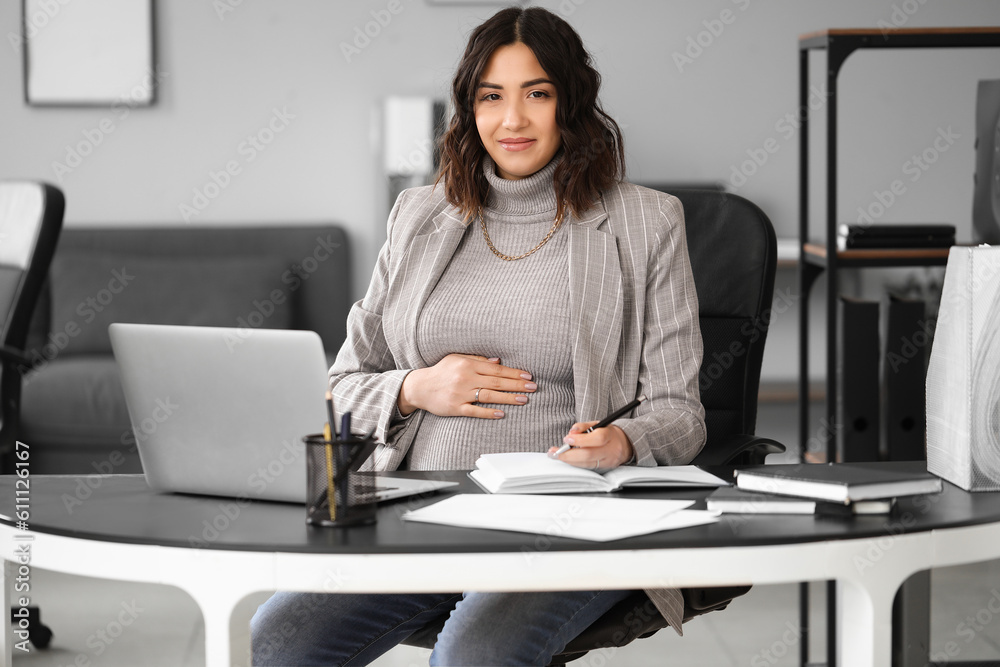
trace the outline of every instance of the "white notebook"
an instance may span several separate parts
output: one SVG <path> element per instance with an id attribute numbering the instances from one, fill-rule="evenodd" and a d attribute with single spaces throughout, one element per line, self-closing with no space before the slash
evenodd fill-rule
<path id="1" fill-rule="evenodd" d="M 728 486 L 727 482 L 694 466 L 667 466 L 651 467 L 623 466 L 602 474 L 571 465 L 542 453 L 504 453 L 482 455 L 476 462 L 476 468 L 469 476 L 489 493 L 520 493 L 543 494 L 612 492 L 625 487 L 711 487 Z"/>

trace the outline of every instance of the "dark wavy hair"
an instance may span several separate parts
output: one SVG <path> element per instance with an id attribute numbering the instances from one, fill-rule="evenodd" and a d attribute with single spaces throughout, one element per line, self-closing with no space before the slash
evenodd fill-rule
<path id="1" fill-rule="evenodd" d="M 599 106 L 598 95 L 601 80 L 580 37 L 567 22 L 545 9 L 510 7 L 497 13 L 473 31 L 453 79 L 452 92 L 454 115 L 440 145 L 440 168 L 435 182 L 443 181 L 447 200 L 460 209 L 466 219 L 474 216 L 487 200 L 488 184 L 480 166 L 486 151 L 480 139 L 475 118 L 475 105 L 477 90 L 487 62 L 497 48 L 521 42 L 529 47 L 556 88 L 556 121 L 561 133 L 561 161 L 554 174 L 553 183 L 558 203 L 557 219 L 563 219 L 567 207 L 578 216 L 599 199 L 600 193 L 624 177 L 625 167 L 623 140 L 619 125 Z"/>

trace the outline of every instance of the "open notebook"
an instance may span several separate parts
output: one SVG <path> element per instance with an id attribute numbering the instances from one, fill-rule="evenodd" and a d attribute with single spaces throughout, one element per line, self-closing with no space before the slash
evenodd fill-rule
<path id="1" fill-rule="evenodd" d="M 597 472 L 576 467 L 542 453 L 505 453 L 481 455 L 476 462 L 476 469 L 470 473 L 470 477 L 489 493 L 521 493 L 544 494 L 609 492 L 632 486 L 649 487 L 711 487 L 728 486 L 727 482 L 694 466 L 671 466 L 649 467 L 623 466 L 602 474 Z"/>

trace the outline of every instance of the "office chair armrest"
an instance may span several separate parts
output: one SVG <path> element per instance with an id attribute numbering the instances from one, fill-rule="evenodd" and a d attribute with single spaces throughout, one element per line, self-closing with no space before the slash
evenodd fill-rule
<path id="1" fill-rule="evenodd" d="M 774 440 L 753 435 L 737 435 L 707 446 L 691 462 L 695 465 L 750 465 L 763 464 L 767 454 L 786 452 L 786 446 Z"/>
<path id="2" fill-rule="evenodd" d="M 31 361 L 25 356 L 21 350 L 7 346 L 0 346 L 0 361 L 20 364 L 30 366 L 32 365 Z"/>

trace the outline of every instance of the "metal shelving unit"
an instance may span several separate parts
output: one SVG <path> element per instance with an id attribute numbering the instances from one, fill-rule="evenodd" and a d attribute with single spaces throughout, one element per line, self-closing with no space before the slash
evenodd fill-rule
<path id="1" fill-rule="evenodd" d="M 800 240 L 799 285 L 802 301 L 799 326 L 800 355 L 799 366 L 799 442 L 806 443 L 809 437 L 809 402 L 808 307 L 810 288 L 823 271 L 827 272 L 826 294 L 827 335 L 826 352 L 826 408 L 828 424 L 835 424 L 838 392 L 836 336 L 837 326 L 838 269 L 857 268 L 946 265 L 947 249 L 837 250 L 837 140 L 837 80 L 844 61 L 858 49 L 943 48 L 1000 47 L 1000 27 L 957 27 L 953 28 L 879 29 L 830 29 L 801 35 L 799 39 L 799 101 L 801 109 L 809 109 L 809 52 L 825 50 L 827 54 L 826 82 L 828 95 L 826 107 L 826 215 L 823 240 L 811 243 L 809 215 L 809 121 L 807 112 L 800 128 Z M 926 582 L 917 581 L 904 587 L 901 594 L 907 601 L 901 622 L 903 628 L 899 635 L 898 650 L 894 650 L 894 664 L 928 664 L 927 635 L 920 641 L 910 642 L 913 636 L 929 629 L 929 575 Z M 808 662 L 808 587 L 803 583 L 800 598 L 803 635 L 800 642 L 802 665 Z M 831 619 L 827 624 L 828 666 L 837 665 L 836 628 Z M 836 438 L 827 441 L 827 461 L 836 460 Z M 835 609 L 834 586 L 828 586 L 828 608 Z M 836 614 L 828 613 L 829 620 Z"/>

